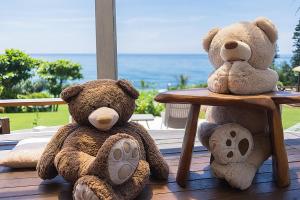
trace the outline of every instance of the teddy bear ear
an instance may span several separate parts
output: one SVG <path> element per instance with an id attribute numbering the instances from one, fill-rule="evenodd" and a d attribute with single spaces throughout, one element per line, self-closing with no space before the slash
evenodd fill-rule
<path id="1" fill-rule="evenodd" d="M 129 81 L 122 79 L 124 80 L 119 80 L 117 81 L 117 85 L 125 92 L 130 96 L 135 99 L 137 99 L 139 95 L 139 93 L 133 86 Z"/>
<path id="2" fill-rule="evenodd" d="M 210 30 L 204 38 L 203 40 L 203 44 L 202 42 L 204 50 L 207 52 L 209 51 L 210 45 L 214 37 L 218 32 L 221 29 L 217 28 L 212 28 L 214 29 Z"/>
<path id="3" fill-rule="evenodd" d="M 267 36 L 272 43 L 274 43 L 276 42 L 278 37 L 278 33 L 276 28 L 272 21 L 264 17 L 258 17 L 254 22 L 254 24 L 262 30 Z"/>
<path id="4" fill-rule="evenodd" d="M 63 100 L 68 103 L 71 101 L 72 97 L 74 97 L 78 95 L 83 89 L 84 88 L 80 85 L 72 85 L 74 86 L 70 86 L 66 88 L 62 91 L 60 95 Z"/>

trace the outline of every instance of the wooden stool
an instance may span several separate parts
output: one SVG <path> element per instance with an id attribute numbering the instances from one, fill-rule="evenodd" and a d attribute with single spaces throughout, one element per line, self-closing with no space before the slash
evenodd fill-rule
<path id="1" fill-rule="evenodd" d="M 284 187 L 289 185 L 289 172 L 288 161 L 284 141 L 283 129 L 281 119 L 280 104 L 287 104 L 300 103 L 300 93 L 281 92 L 275 92 L 257 95 L 247 95 L 243 96 L 211 93 L 208 89 L 189 89 L 187 90 L 178 90 L 161 93 L 156 96 L 155 100 L 162 103 L 176 103 L 191 104 L 183 141 L 181 156 L 178 168 L 177 176 L 176 180 L 179 185 L 183 187 L 186 185 L 186 179 L 189 173 L 189 172 L 194 144 L 197 128 L 197 124 L 201 105 L 218 106 L 236 106 L 244 108 L 259 108 L 267 110 L 271 134 L 272 153 L 273 173 L 279 187 Z"/>
<path id="2" fill-rule="evenodd" d="M 10 132 L 10 125 L 9 118 L 0 118 L 0 134 L 9 134 Z"/>

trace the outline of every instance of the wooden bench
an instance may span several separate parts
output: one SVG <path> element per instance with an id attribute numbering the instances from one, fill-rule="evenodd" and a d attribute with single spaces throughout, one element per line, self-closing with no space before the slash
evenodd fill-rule
<path id="1" fill-rule="evenodd" d="M 27 106 L 41 106 L 52 105 L 67 104 L 60 98 L 42 98 L 38 99 L 6 99 L 0 100 L 0 107 L 8 107 Z M 10 132 L 10 127 L 9 118 L 0 118 L 0 134 L 9 134 Z"/>

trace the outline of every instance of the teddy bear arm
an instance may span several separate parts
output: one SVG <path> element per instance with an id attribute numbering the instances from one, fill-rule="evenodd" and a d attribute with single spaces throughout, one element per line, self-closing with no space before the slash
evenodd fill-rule
<path id="1" fill-rule="evenodd" d="M 137 132 L 140 136 L 142 138 L 146 154 L 146 159 L 149 164 L 151 173 L 155 178 L 160 179 L 167 179 L 168 177 L 169 172 L 169 168 L 161 153 L 157 147 L 154 140 L 153 139 L 149 134 L 145 128 L 138 124 L 134 123 L 135 128 Z"/>
<path id="2" fill-rule="evenodd" d="M 37 171 L 39 176 L 43 179 L 49 179 L 54 178 L 57 174 L 58 173 L 55 167 L 54 162 L 55 157 L 60 150 L 65 140 L 74 130 L 78 128 L 78 126 L 76 123 L 72 123 L 67 125 L 60 128 L 56 134 L 55 134 L 47 145 L 37 165 Z"/>
<path id="3" fill-rule="evenodd" d="M 266 92 L 270 92 L 273 91 L 276 86 L 276 84 L 278 80 L 278 75 L 274 70 L 270 69 L 260 70 L 262 69 L 256 69 L 250 65 L 246 62 L 240 62 L 238 61 L 233 64 L 229 74 L 228 86 L 230 91 L 235 94 L 258 94 Z"/>
<path id="4" fill-rule="evenodd" d="M 208 84 L 208 89 L 213 92 L 218 93 L 229 93 L 228 86 L 228 79 L 229 71 L 231 67 L 231 64 L 227 62 L 225 62 L 222 66 L 215 70 L 209 77 L 207 82 Z"/>

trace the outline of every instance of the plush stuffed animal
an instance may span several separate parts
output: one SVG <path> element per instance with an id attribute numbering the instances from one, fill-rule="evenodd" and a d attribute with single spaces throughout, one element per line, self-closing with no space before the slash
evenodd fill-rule
<path id="1" fill-rule="evenodd" d="M 128 121 L 135 109 L 135 101 L 139 94 L 127 80 L 97 80 L 78 85 L 71 86 L 62 91 L 61 95 L 62 99 L 68 103 L 70 114 L 76 122 L 62 127 L 51 140 L 47 146 L 38 164 L 37 169 L 39 176 L 43 179 L 49 179 L 53 178 L 58 174 L 62 176 L 68 181 L 74 184 L 73 195 L 74 199 L 114 199 L 118 200 L 123 199 L 133 199 L 141 192 L 148 180 L 150 173 L 157 179 L 167 179 L 169 168 L 148 132 L 139 124 Z"/>
<path id="2" fill-rule="evenodd" d="M 221 29 L 216 28 L 211 30 L 203 40 L 203 47 L 208 52 L 209 58 L 215 69 L 208 79 L 208 87 L 210 91 L 217 93 L 247 95 L 253 95 L 272 91 L 276 90 L 276 84 L 278 80 L 278 76 L 276 72 L 270 69 L 275 52 L 277 36 L 277 30 L 270 20 L 263 18 L 259 18 L 252 22 L 242 22 L 236 23 Z M 200 125 L 198 132 L 199 139 L 212 153 L 211 169 L 217 177 L 225 179 L 232 186 L 243 190 L 250 186 L 257 170 L 270 155 L 271 152 L 268 120 L 266 111 L 258 109 L 254 109 L 238 108 L 234 106 L 229 107 L 216 106 L 207 108 L 206 119 L 207 121 Z"/>

